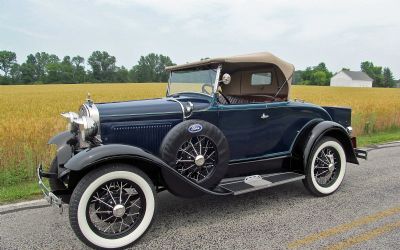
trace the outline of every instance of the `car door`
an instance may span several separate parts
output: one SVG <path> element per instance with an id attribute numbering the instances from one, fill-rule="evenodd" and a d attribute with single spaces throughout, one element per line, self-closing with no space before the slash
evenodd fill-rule
<path id="1" fill-rule="evenodd" d="M 268 143 L 265 142 L 265 138 L 269 137 L 274 133 L 266 128 L 269 121 L 264 117 L 270 115 L 266 112 L 268 106 L 264 103 L 252 103 L 250 104 L 227 104 L 229 105 L 219 104 L 218 110 L 219 122 L 219 127 L 225 135 L 229 143 L 231 155 L 231 159 L 234 160 L 246 159 L 250 157 L 254 157 L 261 156 L 268 152 L 270 147 Z"/>
<path id="2" fill-rule="evenodd" d="M 236 72 L 232 75 L 232 81 L 231 85 L 223 86 L 223 92 L 234 100 L 228 104 L 219 104 L 219 126 L 227 137 L 230 144 L 231 158 L 234 160 L 261 157 L 267 154 L 279 153 L 282 148 L 277 145 L 283 130 L 277 123 L 275 117 L 281 114 L 278 111 L 280 105 L 274 104 L 273 115 L 268 111 L 269 103 L 265 102 L 255 102 L 258 94 L 258 100 L 268 100 L 266 93 L 275 93 L 278 88 L 276 73 L 272 68 L 264 68 L 260 69 L 247 70 Z M 240 104 L 243 100 L 246 104 Z"/>

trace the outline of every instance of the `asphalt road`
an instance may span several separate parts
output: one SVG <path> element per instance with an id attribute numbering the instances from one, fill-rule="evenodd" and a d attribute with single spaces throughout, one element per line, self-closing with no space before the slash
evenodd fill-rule
<path id="1" fill-rule="evenodd" d="M 320 248 L 341 249 L 345 248 L 356 249 L 400 249 L 400 143 L 392 143 L 370 150 L 368 161 L 361 160 L 361 166 L 349 164 L 344 182 L 339 190 L 329 197 L 317 198 L 310 195 L 303 186 L 302 181 L 235 197 L 218 197 L 206 196 L 191 200 L 178 198 L 168 193 L 160 193 L 158 212 L 153 225 L 147 233 L 133 248 L 138 249 L 283 249 L 291 248 L 298 249 Z M 0 249 L 86 249 L 84 245 L 77 240 L 69 226 L 67 211 L 60 215 L 57 210 L 50 207 L 44 207 L 41 201 L 14 207 L 0 207 Z"/>

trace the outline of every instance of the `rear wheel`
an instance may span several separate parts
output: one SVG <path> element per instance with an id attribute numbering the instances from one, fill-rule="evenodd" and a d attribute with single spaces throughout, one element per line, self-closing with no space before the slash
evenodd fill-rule
<path id="1" fill-rule="evenodd" d="M 319 141 L 317 142 L 309 157 L 306 169 L 306 178 L 303 182 L 308 190 L 313 194 L 317 196 L 324 196 L 332 194 L 338 189 L 344 178 L 346 167 L 346 156 L 342 145 L 335 138 L 329 137 L 324 137 Z"/>
<path id="2" fill-rule="evenodd" d="M 97 248 L 120 248 L 128 246 L 140 238 L 146 231 L 149 227 L 152 221 L 156 206 L 156 199 L 154 186 L 148 176 L 140 170 L 132 166 L 124 164 L 109 164 L 87 174 L 79 183 L 75 189 L 71 197 L 69 212 L 70 223 L 72 228 L 79 239 L 89 246 Z"/>

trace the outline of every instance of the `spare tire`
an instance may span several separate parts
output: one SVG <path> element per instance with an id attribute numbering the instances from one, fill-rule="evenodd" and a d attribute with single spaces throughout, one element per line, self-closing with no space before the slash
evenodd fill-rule
<path id="1" fill-rule="evenodd" d="M 182 175 L 205 188 L 211 188 L 217 185 L 225 175 L 228 167 L 229 157 L 229 146 L 226 138 L 222 132 L 213 124 L 199 120 L 188 120 L 180 123 L 170 130 L 163 140 L 160 149 L 161 158 L 170 166 L 174 168 L 178 173 Z M 178 190 L 182 188 L 174 177 L 164 169 L 163 174 L 164 179 L 169 190 L 173 193 L 183 196 L 188 196 L 183 194 L 183 190 Z"/>

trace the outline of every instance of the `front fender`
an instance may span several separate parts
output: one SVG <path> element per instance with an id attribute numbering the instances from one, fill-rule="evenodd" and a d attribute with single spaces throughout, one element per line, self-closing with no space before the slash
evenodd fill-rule
<path id="1" fill-rule="evenodd" d="M 91 166 L 110 159 L 134 158 L 139 159 L 141 158 L 151 162 L 159 166 L 165 167 L 166 163 L 157 157 L 147 152 L 140 148 L 132 146 L 121 144 L 108 144 L 86 149 L 73 156 L 65 165 L 65 168 L 69 169 L 72 171 L 81 171 Z"/>
<path id="2" fill-rule="evenodd" d="M 72 140 L 75 140 L 75 135 L 73 134 L 69 131 L 64 131 L 51 138 L 48 142 L 49 145 L 54 144 L 57 146 L 57 161 L 59 165 L 63 165 L 64 164 L 73 156 L 71 145 Z"/>
<path id="3" fill-rule="evenodd" d="M 151 166 L 166 170 L 168 173 L 176 178 L 177 182 L 176 184 L 180 186 L 184 192 L 191 191 L 194 193 L 202 192 L 201 193 L 217 195 L 226 195 L 231 193 L 219 193 L 204 188 L 181 175 L 161 159 L 158 157 L 140 148 L 133 146 L 121 144 L 109 144 L 91 148 L 85 149 L 72 157 L 64 166 L 67 169 L 78 172 L 88 169 L 99 164 L 115 160 L 140 160 L 150 164 Z"/>
<path id="4" fill-rule="evenodd" d="M 333 137 L 339 141 L 342 145 L 346 154 L 347 162 L 353 163 L 355 164 L 359 164 L 350 138 L 345 128 L 341 125 L 335 122 L 331 121 L 322 121 L 313 127 L 311 131 L 303 152 L 303 166 L 305 167 L 309 158 L 309 156 L 314 147 L 316 142 L 324 136 L 329 136 Z"/>
<path id="5" fill-rule="evenodd" d="M 69 131 L 64 131 L 51 138 L 48 142 L 49 145 L 54 144 L 58 146 L 59 147 L 65 144 L 70 140 L 74 138 L 74 134 L 73 134 Z"/>

